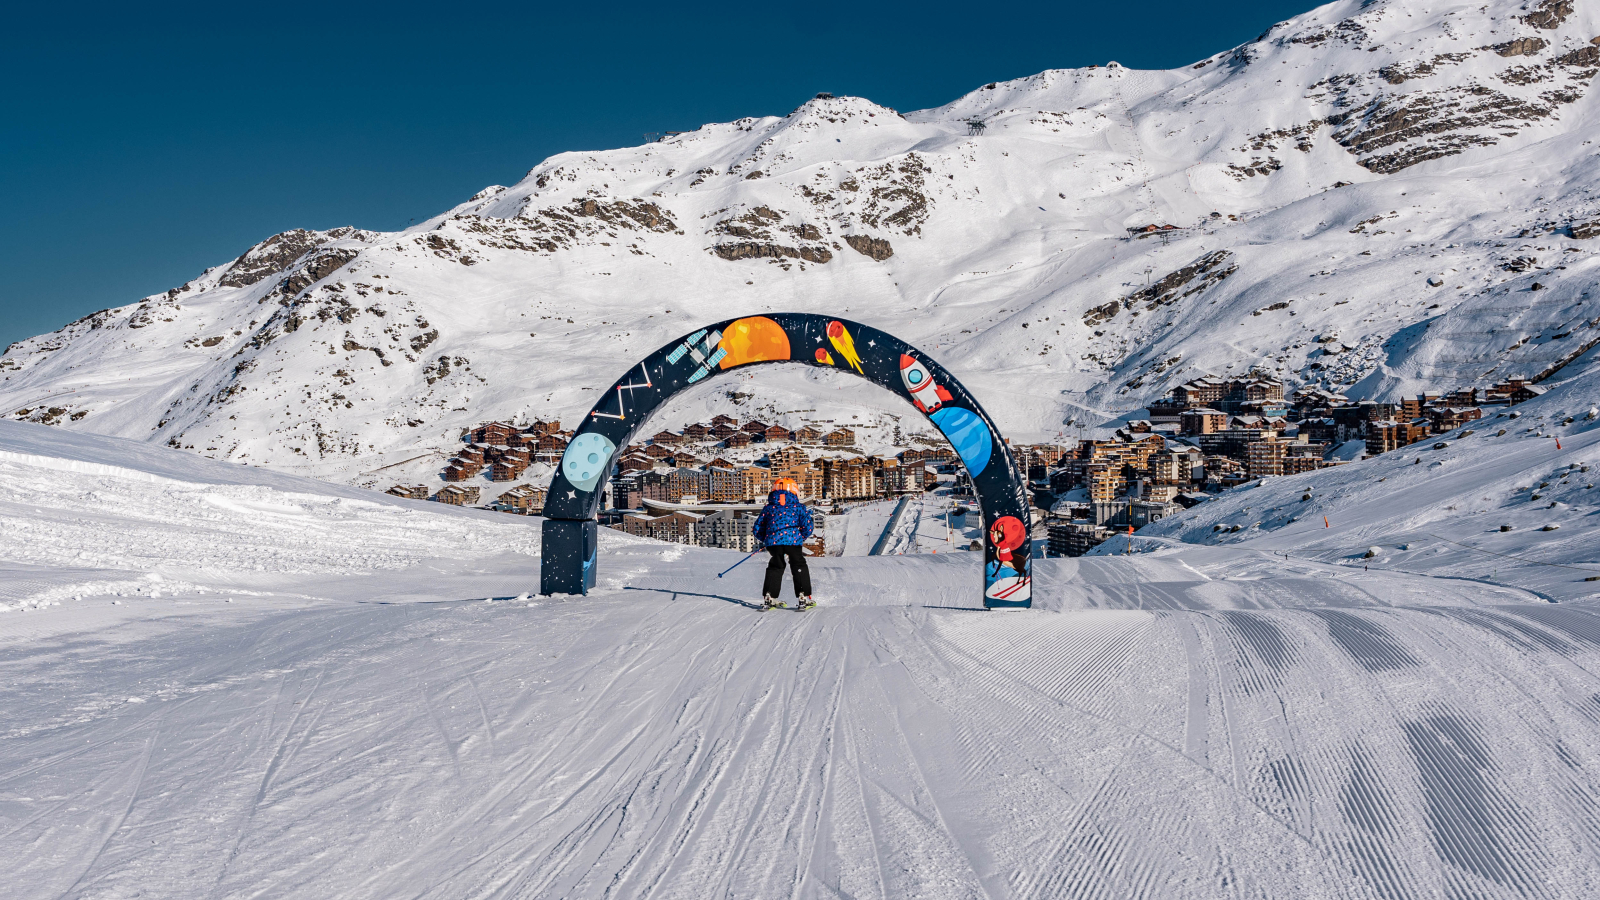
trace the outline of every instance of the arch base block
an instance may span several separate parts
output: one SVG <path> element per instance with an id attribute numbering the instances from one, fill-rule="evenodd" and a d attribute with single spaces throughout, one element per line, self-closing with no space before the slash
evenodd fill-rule
<path id="1" fill-rule="evenodd" d="M 585 594 L 595 586 L 598 524 L 595 520 L 546 519 L 542 524 L 541 547 L 541 594 Z"/>

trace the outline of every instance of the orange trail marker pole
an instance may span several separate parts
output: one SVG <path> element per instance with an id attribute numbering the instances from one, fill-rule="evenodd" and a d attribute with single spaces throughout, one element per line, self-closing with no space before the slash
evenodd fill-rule
<path id="1" fill-rule="evenodd" d="M 1558 437 L 1555 440 L 1557 450 L 1562 450 L 1561 445 Z"/>
<path id="2" fill-rule="evenodd" d="M 1325 529 L 1326 528 L 1331 527 L 1326 516 L 1324 516 Z"/>

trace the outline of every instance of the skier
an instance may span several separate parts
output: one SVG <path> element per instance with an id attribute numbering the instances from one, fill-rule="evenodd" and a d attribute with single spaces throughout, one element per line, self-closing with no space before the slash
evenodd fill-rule
<path id="1" fill-rule="evenodd" d="M 763 589 L 763 609 L 785 606 L 779 599 L 786 559 L 792 573 L 798 610 L 804 610 L 814 606 L 808 566 L 801 546 L 813 533 L 812 514 L 798 498 L 798 485 L 791 479 L 784 478 L 777 481 L 769 495 L 767 504 L 757 518 L 753 530 L 755 540 L 768 551 L 771 557 L 767 568 Z"/>

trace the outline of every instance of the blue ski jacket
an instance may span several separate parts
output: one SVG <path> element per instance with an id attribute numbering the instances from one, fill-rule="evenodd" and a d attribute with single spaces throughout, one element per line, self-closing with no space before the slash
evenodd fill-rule
<path id="1" fill-rule="evenodd" d="M 794 493 L 786 490 L 774 490 L 769 495 L 767 504 L 756 520 L 753 530 L 755 540 L 763 546 L 799 546 L 813 534 L 812 514 Z"/>

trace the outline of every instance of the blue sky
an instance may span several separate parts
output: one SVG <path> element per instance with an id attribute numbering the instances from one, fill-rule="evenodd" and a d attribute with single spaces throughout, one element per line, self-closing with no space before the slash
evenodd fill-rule
<path id="1" fill-rule="evenodd" d="M 749 115 L 784 114 L 818 91 L 859 95 L 904 111 L 938 105 L 989 81 L 1114 60 L 1137 69 L 1180 66 L 1253 38 L 1269 25 L 1310 8 L 1308 2 L 973 3 L 861 4 L 817 1 L 783 4 L 378 4 L 50 5 L 10 14 L 0 34 L 0 71 L 6 87 L 0 127 L 0 346 L 182 283 L 274 233 L 294 227 L 396 229 L 453 205 L 488 184 L 514 182 L 542 159 L 557 152 L 637 144 L 645 132 L 687 129 Z"/>

